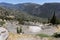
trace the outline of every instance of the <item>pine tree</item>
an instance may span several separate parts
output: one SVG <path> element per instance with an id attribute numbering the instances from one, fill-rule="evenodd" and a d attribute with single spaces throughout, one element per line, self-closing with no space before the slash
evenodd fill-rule
<path id="1" fill-rule="evenodd" d="M 20 26 L 20 33 L 22 33 L 22 28 Z"/>
<path id="2" fill-rule="evenodd" d="M 20 32 L 17 26 L 17 31 L 18 35 Z"/>
<path id="3" fill-rule="evenodd" d="M 21 28 L 17 27 L 17 32 L 18 34 L 22 33 L 22 28 L 20 27 Z"/>
<path id="4" fill-rule="evenodd" d="M 53 15 L 53 16 L 50 21 L 50 23 L 54 24 L 52 25 L 56 24 L 57 18 L 56 20 L 55 11 Z"/>

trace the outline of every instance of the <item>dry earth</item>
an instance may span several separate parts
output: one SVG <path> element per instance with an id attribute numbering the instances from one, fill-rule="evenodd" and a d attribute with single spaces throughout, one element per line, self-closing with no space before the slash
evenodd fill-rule
<path id="1" fill-rule="evenodd" d="M 48 40 L 48 38 L 42 38 L 38 36 L 25 34 L 19 34 L 21 35 L 17 34 L 10 33 L 8 39 L 6 40 Z"/>
<path id="2" fill-rule="evenodd" d="M 7 40 L 60 40 L 60 38 L 56 38 L 48 37 L 43 37 L 43 38 L 38 36 L 25 34 L 17 34 L 9 33 L 9 36 Z"/>

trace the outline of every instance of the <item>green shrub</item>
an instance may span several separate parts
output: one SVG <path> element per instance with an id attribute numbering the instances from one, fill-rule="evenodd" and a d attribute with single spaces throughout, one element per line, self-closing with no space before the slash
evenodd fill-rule
<path id="1" fill-rule="evenodd" d="M 49 35 L 45 34 L 37 34 L 37 36 L 44 37 L 51 37 Z"/>
<path id="2" fill-rule="evenodd" d="M 0 25 L 2 25 L 6 23 L 4 21 L 0 21 Z"/>
<path id="3" fill-rule="evenodd" d="M 56 33 L 55 33 L 51 36 L 53 37 L 60 38 L 60 34 Z"/>

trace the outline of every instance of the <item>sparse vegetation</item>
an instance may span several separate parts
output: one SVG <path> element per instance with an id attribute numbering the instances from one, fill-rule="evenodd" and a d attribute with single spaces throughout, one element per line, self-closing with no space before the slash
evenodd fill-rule
<path id="1" fill-rule="evenodd" d="M 2 25 L 6 23 L 4 21 L 0 21 L 0 25 Z"/>
<path id="2" fill-rule="evenodd" d="M 3 7 L 0 7 L 1 12 L 0 12 L 0 19 L 4 20 L 5 18 L 6 20 L 18 20 L 19 21 L 19 24 L 24 24 L 24 21 L 33 21 L 33 22 L 45 22 L 46 24 L 47 20 L 45 18 L 40 18 L 41 17 L 33 16 L 28 14 L 29 14 L 22 11 L 16 10 L 15 9 L 8 9 L 8 8 L 7 9 Z M 11 15 L 14 16 L 15 18 L 11 18 L 11 17 L 9 17 L 9 16 L 11 16 Z M 8 16 L 8 17 L 7 17 Z"/>
<path id="3" fill-rule="evenodd" d="M 55 32 L 53 36 L 52 34 L 52 37 L 60 38 L 60 34 L 56 33 Z"/>
<path id="4" fill-rule="evenodd" d="M 44 37 L 51 37 L 49 35 L 45 34 L 37 34 L 37 36 Z"/>

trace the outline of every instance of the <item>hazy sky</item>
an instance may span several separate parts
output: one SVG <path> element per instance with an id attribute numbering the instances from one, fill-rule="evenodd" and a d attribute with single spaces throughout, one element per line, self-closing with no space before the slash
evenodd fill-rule
<path id="1" fill-rule="evenodd" d="M 49 3 L 53 2 L 60 3 L 60 0 L 0 0 L 0 2 L 12 3 L 15 4 L 20 3 L 24 3 L 29 2 L 41 4 L 45 3 Z"/>

